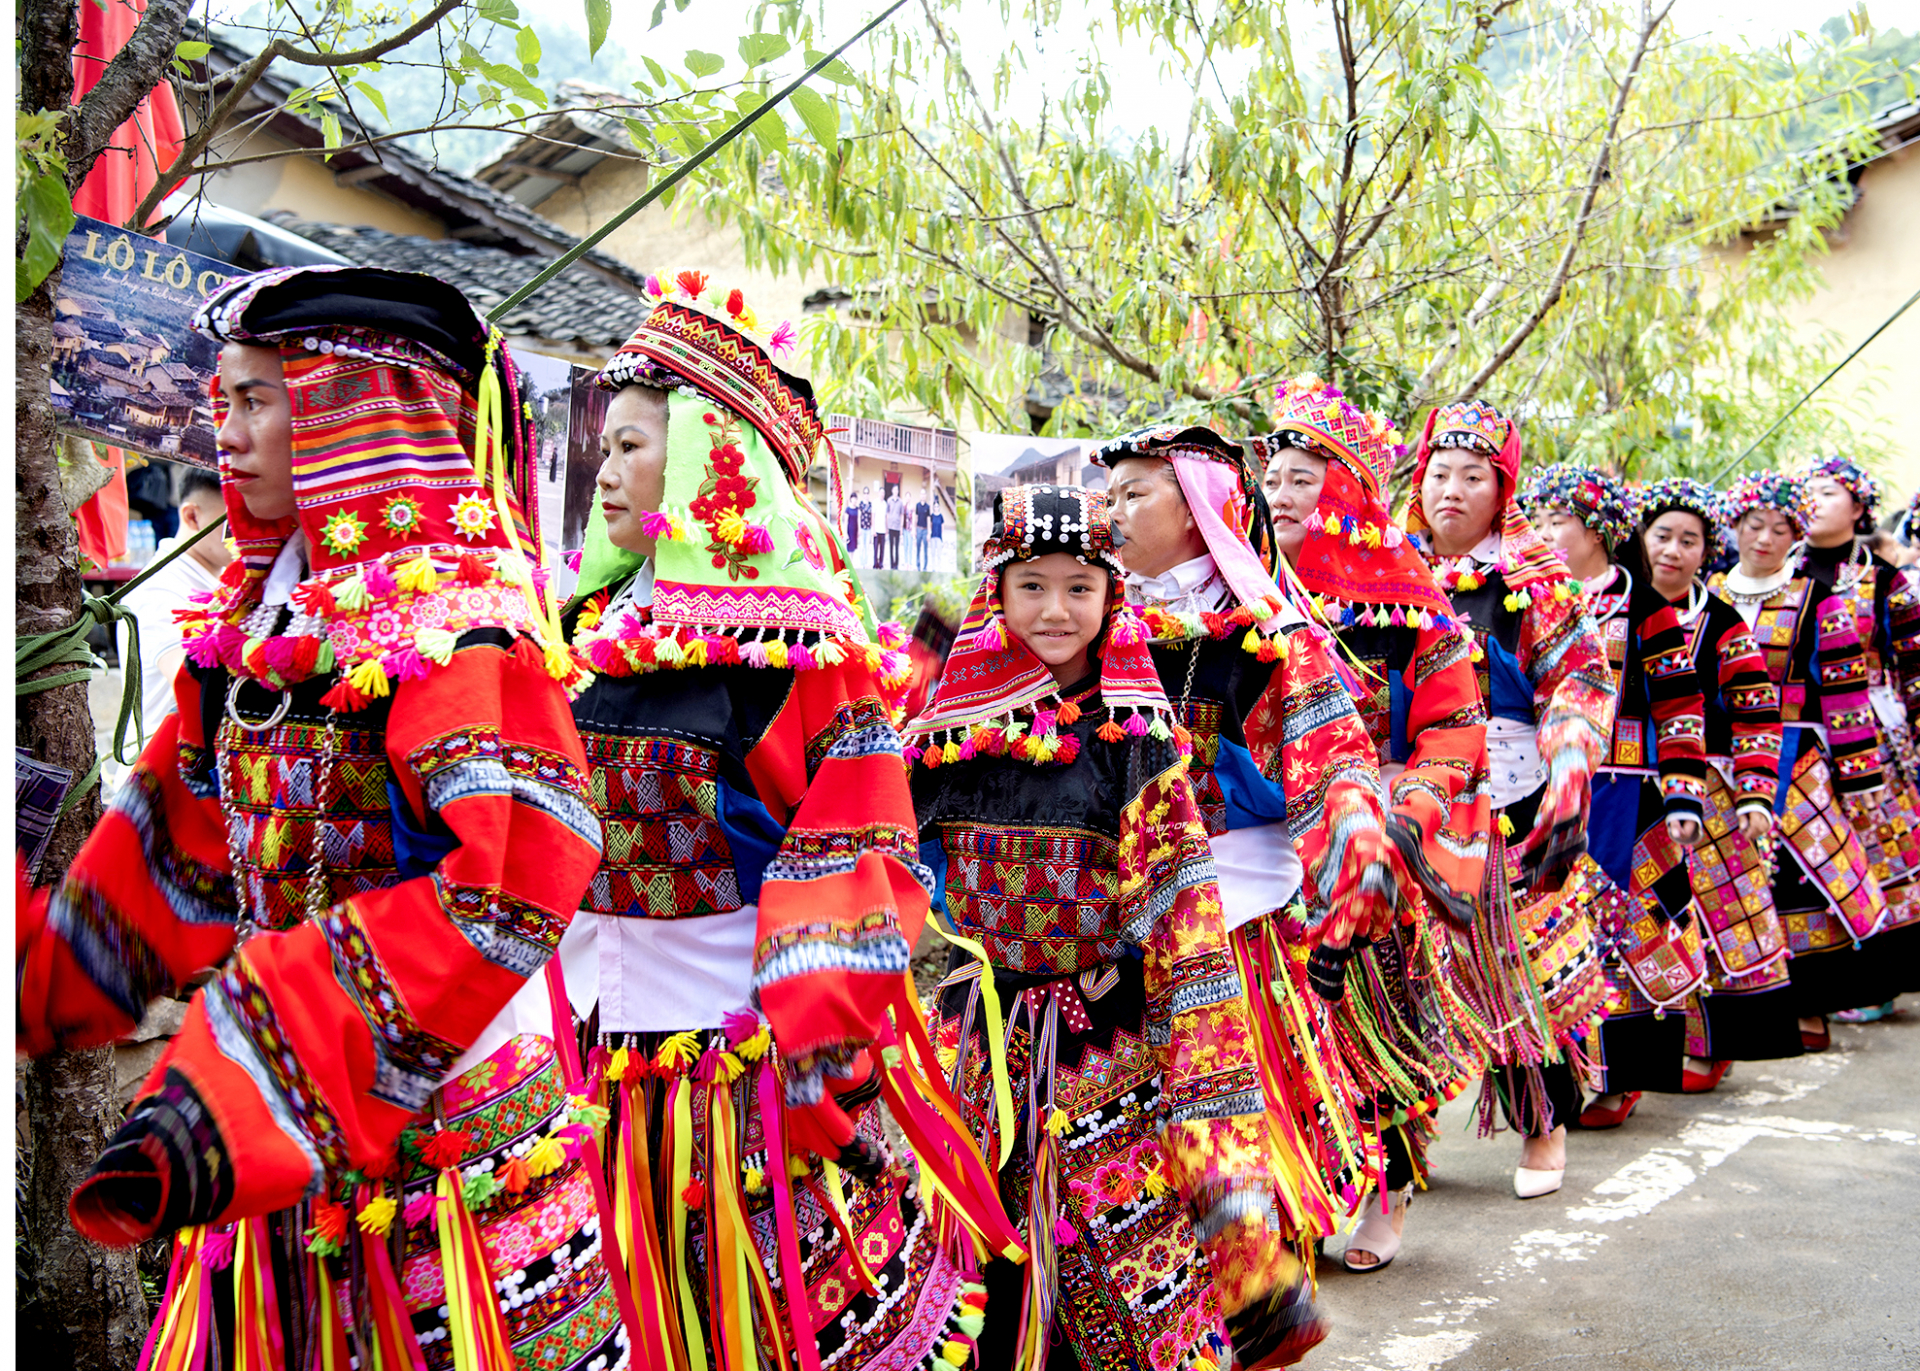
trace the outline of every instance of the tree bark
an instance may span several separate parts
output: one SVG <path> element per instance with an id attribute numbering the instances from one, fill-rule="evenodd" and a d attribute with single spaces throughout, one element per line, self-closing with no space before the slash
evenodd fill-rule
<path id="1" fill-rule="evenodd" d="M 117 1127 L 111 1049 L 42 1058 L 21 1071 L 26 1120 L 16 1157 L 19 1236 L 16 1296 L 17 1346 L 33 1348 L 41 1364 L 97 1371 L 130 1371 L 136 1364 L 148 1317 L 132 1250 L 108 1251 L 81 1240 L 67 1220 L 67 1197 Z M 16 630 L 23 635 L 57 630 L 77 620 L 82 594 L 76 533 L 62 492 L 50 391 L 53 303 L 61 275 L 57 268 L 25 302 L 16 305 Z M 77 30 L 71 0 L 24 0 L 17 13 L 20 109 L 62 109 L 72 100 L 71 53 Z M 38 758 L 83 776 L 94 764 L 94 730 L 84 683 L 16 697 L 17 744 Z M 41 865 L 41 880 L 59 878 L 100 813 L 97 789 L 80 800 L 56 826 Z"/>

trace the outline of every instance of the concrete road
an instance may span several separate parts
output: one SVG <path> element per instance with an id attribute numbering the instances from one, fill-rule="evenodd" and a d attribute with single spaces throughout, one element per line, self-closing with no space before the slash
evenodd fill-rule
<path id="1" fill-rule="evenodd" d="M 1483 1141 L 1473 1135 L 1470 1092 L 1444 1110 L 1429 1192 L 1415 1194 L 1401 1255 L 1387 1270 L 1363 1277 L 1321 1260 L 1321 1302 L 1336 1323 L 1334 1334 L 1303 1364 L 1311 1371 L 1500 1371 L 1545 1367 L 1569 1371 L 1909 1371 L 1920 1365 L 1920 1000 L 1909 996 L 1902 1017 L 1862 1027 L 1835 1026 L 1832 1051 L 1788 1061 L 1738 1064 L 1716 1092 L 1702 1096 L 1646 1096 L 1634 1117 L 1619 1130 L 1570 1135 L 1568 1182 L 1557 1195 L 1521 1202 L 1510 1189 L 1519 1146 L 1511 1134 Z"/>

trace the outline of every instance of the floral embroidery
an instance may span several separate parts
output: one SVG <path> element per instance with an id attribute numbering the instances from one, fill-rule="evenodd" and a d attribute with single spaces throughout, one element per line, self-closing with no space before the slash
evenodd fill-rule
<path id="1" fill-rule="evenodd" d="M 469 494 L 461 497 L 452 507 L 452 516 L 456 531 L 463 537 L 470 540 L 484 537 L 495 525 L 495 515 L 484 499 L 476 494 Z"/>
<path id="2" fill-rule="evenodd" d="M 396 495 L 388 500 L 382 509 L 382 521 L 386 529 L 394 535 L 403 537 L 414 532 L 420 527 L 423 517 L 423 510 L 418 501 L 406 495 Z"/>
<path id="3" fill-rule="evenodd" d="M 708 474 L 688 509 L 712 536 L 706 550 L 712 555 L 712 567 L 726 570 L 730 580 L 759 579 L 759 569 L 746 564 L 749 556 L 773 550 L 771 536 L 763 525 L 750 524 L 744 516 L 759 501 L 755 493 L 760 478 L 742 475 L 745 457 L 737 442 L 740 420 L 731 413 L 708 413 L 704 417 L 713 430 Z"/>
<path id="4" fill-rule="evenodd" d="M 810 566 L 817 570 L 825 568 L 825 561 L 812 530 L 804 523 L 798 523 L 795 528 L 796 536 L 800 551 L 804 556 Z"/>
<path id="5" fill-rule="evenodd" d="M 328 549 L 339 555 L 350 555 L 366 538 L 366 523 L 350 510 L 341 510 L 326 520 L 322 530 L 322 541 Z"/>

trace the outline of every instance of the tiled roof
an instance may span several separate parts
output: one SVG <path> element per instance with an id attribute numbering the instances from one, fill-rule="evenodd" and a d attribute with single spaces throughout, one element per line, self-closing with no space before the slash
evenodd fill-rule
<path id="1" fill-rule="evenodd" d="M 544 264 L 542 259 L 458 241 L 398 235 L 380 229 L 313 223 L 285 211 L 269 211 L 263 218 L 364 266 L 430 273 L 456 286 L 483 314 L 526 282 Z M 624 342 L 638 322 L 643 308 L 636 292 L 628 292 L 594 274 L 573 265 L 497 322 L 508 335 L 532 336 L 571 345 L 578 351 L 605 354 Z"/>

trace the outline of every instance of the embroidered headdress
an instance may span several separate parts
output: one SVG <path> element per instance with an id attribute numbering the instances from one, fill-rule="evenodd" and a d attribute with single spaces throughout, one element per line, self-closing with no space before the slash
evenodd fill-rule
<path id="1" fill-rule="evenodd" d="M 1383 416 L 1357 409 L 1336 389 L 1309 375 L 1280 385 L 1275 391 L 1274 433 L 1250 440 L 1262 464 L 1287 447 L 1299 447 L 1327 461 L 1326 478 L 1313 516 L 1306 521 L 1306 540 L 1293 564 L 1301 582 L 1314 597 L 1316 610 L 1332 626 L 1451 623 L 1452 610 L 1427 564 L 1391 516 L 1382 493 L 1394 461 L 1406 451 L 1390 421 Z"/>
<path id="2" fill-rule="evenodd" d="M 1089 460 L 1109 467 L 1128 456 L 1168 460 L 1219 573 L 1238 602 L 1231 612 L 1182 617 L 1151 606 L 1144 615 L 1155 638 L 1220 637 L 1244 629 L 1248 631 L 1247 650 L 1269 652 L 1263 660 L 1272 660 L 1272 648 L 1254 626 L 1273 634 L 1285 606 L 1270 572 L 1254 548 L 1250 536 L 1257 482 L 1238 446 L 1210 429 L 1196 426 L 1157 425 L 1142 427 L 1108 441 L 1089 453 Z"/>
<path id="3" fill-rule="evenodd" d="M 1403 525 L 1424 551 L 1430 550 L 1432 533 L 1422 505 L 1422 486 L 1435 450 L 1464 449 L 1486 456 L 1497 473 L 1502 504 L 1492 520 L 1502 546 L 1497 567 L 1507 587 L 1508 608 L 1518 610 L 1531 602 L 1536 589 L 1550 590 L 1555 599 L 1565 600 L 1578 590 L 1562 563 L 1529 523 L 1516 497 L 1522 454 L 1518 425 L 1486 401 L 1476 400 L 1445 404 L 1430 412 L 1416 448 L 1412 498 Z M 1455 567 L 1436 570 L 1443 588 L 1471 590 L 1481 584 L 1479 570 Z"/>
<path id="4" fill-rule="evenodd" d="M 1716 516 L 1720 501 L 1719 493 L 1704 483 L 1685 477 L 1668 477 L 1649 482 L 1640 487 L 1634 499 L 1639 526 L 1644 528 L 1666 513 L 1680 511 L 1691 513 L 1701 520 L 1710 541 L 1716 526 Z"/>
<path id="5" fill-rule="evenodd" d="M 1523 511 L 1532 518 L 1543 518 L 1550 510 L 1563 509 L 1573 513 L 1585 527 L 1598 535 L 1610 553 L 1631 536 L 1637 519 L 1637 503 L 1625 481 L 1592 467 L 1575 463 L 1562 463 L 1540 468 L 1524 486 L 1518 499 Z"/>
<path id="6" fill-rule="evenodd" d="M 709 664 L 810 669 L 861 656 L 889 686 L 904 687 L 908 676 L 904 634 L 879 635 L 833 529 L 803 494 L 806 474 L 823 437 L 810 386 L 773 365 L 770 347 L 746 331 L 753 317 L 734 290 L 717 305 L 701 297 L 705 276 L 682 271 L 676 291 L 656 301 L 633 336 L 598 375 L 595 383 L 613 391 L 634 383 L 668 390 L 667 460 L 662 510 L 642 515 L 642 527 L 656 542 L 652 608 L 621 608 L 602 621 L 606 589 L 638 570 L 645 558 L 610 544 L 598 505 L 591 514 L 578 591 L 586 597 L 574 646 L 593 671 L 616 675 Z"/>
<path id="7" fill-rule="evenodd" d="M 534 440 L 517 373 L 497 331 L 484 328 L 458 290 L 430 276 L 356 267 L 317 266 L 276 269 L 228 280 L 203 301 L 192 325 L 217 340 L 279 349 L 290 406 L 294 516 L 268 521 L 250 514 L 223 458 L 222 480 L 229 527 L 240 552 L 215 596 L 182 622 L 188 655 L 203 667 L 219 663 L 277 689 L 336 669 L 343 679 L 325 698 L 329 706 L 352 711 L 448 660 L 461 633 L 490 628 L 523 634 L 543 648 L 548 671 L 564 681 L 578 674 L 559 639 L 528 497 Z M 261 603 L 267 573 L 297 530 L 305 535 L 310 575 L 292 593 L 292 622 L 275 634 L 279 610 Z M 225 424 L 226 400 L 214 386 L 216 424 Z"/>
<path id="8" fill-rule="evenodd" d="M 1001 607 L 1001 576 L 1006 565 L 1061 552 L 1110 572 L 1107 620 L 1093 649 L 1099 661 L 1100 695 L 1111 716 L 1099 734 L 1112 742 L 1129 735 L 1167 739 L 1185 734 L 1173 727 L 1171 711 L 1147 647 L 1147 629 L 1120 595 L 1123 571 L 1115 552 L 1105 492 L 1077 487 L 1034 485 L 1009 488 L 995 497 L 993 530 L 983 549 L 984 571 L 927 711 L 908 725 L 906 755 L 928 766 L 1005 752 L 1034 763 L 1073 761 L 1079 743 L 1058 729 L 1079 719 L 1078 706 L 1060 699 L 1053 673 L 1006 626 Z"/>
<path id="9" fill-rule="evenodd" d="M 1859 507 L 1855 523 L 1855 533 L 1863 535 L 1873 533 L 1881 494 L 1880 482 L 1858 463 L 1843 455 L 1836 454 L 1825 458 L 1812 461 L 1797 474 L 1807 483 L 1818 477 L 1827 477 L 1837 482 L 1853 496 Z"/>
<path id="10" fill-rule="evenodd" d="M 1808 496 L 1803 478 L 1772 471 L 1742 476 L 1731 484 L 1715 504 L 1715 520 L 1728 535 L 1745 515 L 1753 509 L 1770 509 L 1785 515 L 1792 523 L 1796 533 L 1804 532 L 1809 517 Z"/>

